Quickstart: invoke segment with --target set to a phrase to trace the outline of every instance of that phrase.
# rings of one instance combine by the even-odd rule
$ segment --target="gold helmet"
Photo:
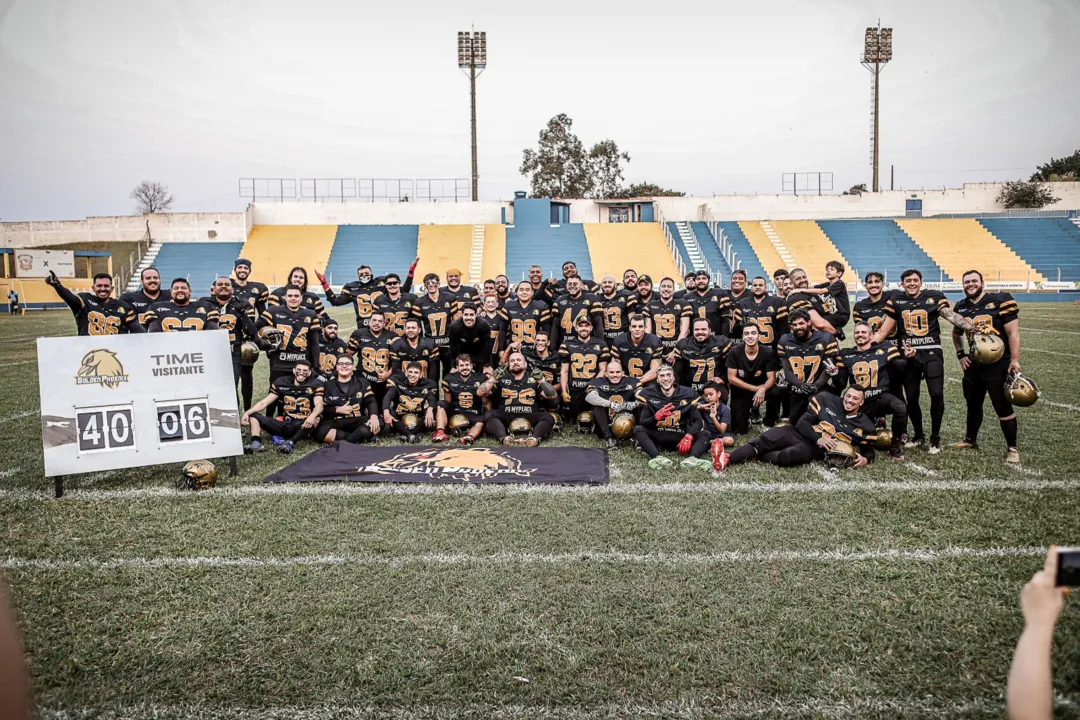
[[[552,429],[552,433],[558,433],[562,431],[562,421],[561,416],[557,413],[551,411],[551,415],[554,421],[554,424]]]
[[[259,348],[253,341],[245,341],[241,346],[241,364],[244,366],[252,366],[256,363],[259,353]]]
[[[184,490],[199,490],[211,488],[216,485],[217,471],[213,463],[208,460],[194,460],[188,462],[184,467],[181,474],[176,483],[177,489]]]
[[[260,329],[258,332],[259,337],[263,340],[265,346],[270,350],[274,350],[280,348],[284,337],[281,331],[272,326],[267,326]]]
[[[974,362],[987,365],[995,363],[1003,357],[1005,350],[1005,345],[1001,338],[997,335],[979,332],[974,334],[969,343],[970,354]]]
[[[403,424],[409,432],[413,432],[419,427],[420,423],[419,418],[414,414],[410,413],[402,416],[401,420]]]
[[[1013,405],[1020,407],[1029,407],[1035,404],[1041,395],[1040,391],[1034,381],[1018,373],[1009,374],[1005,386],[1006,393]]]
[[[454,414],[449,421],[449,427],[452,433],[457,436],[461,436],[467,432],[469,428],[469,422],[467,418],[464,414]]]
[[[525,418],[516,418],[512,420],[508,429],[511,435],[517,438],[526,437],[530,435],[533,429],[531,423]]]
[[[875,448],[882,450],[888,450],[891,448],[893,440],[893,434],[891,428],[882,428],[877,430],[875,444]]]
[[[826,461],[832,467],[840,469],[850,467],[856,461],[857,453],[853,446],[847,442],[835,438],[835,447],[826,453]]]
[[[592,411],[583,411],[577,416],[578,430],[581,433],[592,433],[595,424],[595,420]]]
[[[611,430],[614,437],[618,439],[629,439],[632,435],[633,430],[635,423],[633,416],[629,413],[620,413],[615,416],[611,424]]]

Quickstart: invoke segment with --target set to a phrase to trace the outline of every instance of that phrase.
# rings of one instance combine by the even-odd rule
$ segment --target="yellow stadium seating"
[[[965,270],[974,269],[979,270],[987,281],[1045,281],[1046,278],[1029,265],[1007,246],[974,219],[897,219],[897,224],[955,281],[960,281]],[[927,281],[935,281],[939,278],[926,278]]]
[[[844,264],[846,271],[845,278],[851,276],[851,268],[849,263],[816,222],[807,220],[797,221],[773,221],[772,225],[779,233],[784,245],[796,260],[798,266],[806,271],[812,282],[825,282],[825,264],[830,261],[839,261]]]
[[[584,226],[593,273],[593,280],[599,282],[603,275],[610,273],[621,283],[623,271],[632,267],[637,273],[650,275],[657,284],[662,277],[673,277],[677,285],[681,285],[681,279],[659,223],[635,222],[631,223],[588,223]]]
[[[770,276],[778,269],[787,267],[766,235],[759,222],[749,221],[741,221],[737,223],[743,232],[763,267]]]
[[[506,264],[506,230],[504,225],[498,224],[485,225],[484,249],[482,267],[482,280],[493,279],[500,274],[505,274]],[[521,278],[509,278],[511,283],[517,283]],[[467,226],[470,234],[473,226]]]
[[[462,272],[463,282],[467,282],[472,236],[472,225],[419,225],[417,255],[420,260],[415,272],[415,292],[422,292],[422,278],[428,273],[434,272],[439,275],[442,284],[446,283],[446,271],[452,267]]]
[[[337,231],[337,225],[265,226],[253,227],[239,255],[252,263],[251,279],[265,283],[273,289],[287,283],[289,270],[296,266],[301,266],[308,270],[310,287],[317,287],[318,283],[313,270],[325,271]]]

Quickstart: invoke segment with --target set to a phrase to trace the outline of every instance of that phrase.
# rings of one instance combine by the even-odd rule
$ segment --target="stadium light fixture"
[[[871,142],[871,163],[873,171],[872,186],[873,192],[879,192],[879,125],[880,103],[880,74],[884,67],[892,58],[892,28],[881,28],[880,21],[878,27],[870,27],[865,30],[864,51],[860,62],[872,73]]]
[[[473,30],[458,32],[458,60],[459,68],[467,73],[470,81],[471,116],[472,188],[472,199],[475,203],[478,199],[477,125],[476,118],[476,78],[486,68],[487,60],[486,32]]]

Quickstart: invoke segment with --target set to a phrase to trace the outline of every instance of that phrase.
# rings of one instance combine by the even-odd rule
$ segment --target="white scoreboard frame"
[[[43,338],[37,340],[42,439],[46,477],[51,477],[244,454],[231,355],[227,330],[210,331]]]

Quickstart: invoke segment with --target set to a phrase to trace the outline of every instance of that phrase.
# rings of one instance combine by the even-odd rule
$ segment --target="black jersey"
[[[241,284],[235,279],[231,279],[233,290],[233,297],[255,309],[257,315],[260,315],[265,309],[268,301],[269,291],[268,287],[261,282],[251,281]]]
[[[230,298],[224,305],[212,297],[202,300],[218,310],[218,327],[229,331],[229,339],[234,353],[239,352],[242,344],[247,340],[254,339],[257,333],[256,326],[257,317],[253,307],[234,297]]]
[[[721,318],[722,326],[720,334],[732,337],[741,337],[742,319],[738,311],[738,306],[744,299],[752,298],[752,293],[748,286],[740,294],[736,294],[730,289],[721,291],[727,299],[727,307],[721,310]]]
[[[412,315],[421,320],[425,336],[431,339],[436,347],[442,348],[449,345],[449,330],[456,308],[456,301],[453,295],[445,290],[440,290],[434,300],[426,293],[419,295],[413,302]]]
[[[871,345],[865,351],[852,347],[841,350],[836,364],[847,371],[850,385],[864,390],[864,396],[869,399],[875,397],[888,389],[890,384],[888,365],[902,357],[895,344],[886,342]]]
[[[696,425],[699,430],[701,426],[701,417],[696,405],[698,395],[688,388],[678,385],[674,386],[673,393],[669,396],[664,394],[658,384],[653,383],[639,388],[634,398],[640,403],[639,414],[639,421],[656,427],[656,432],[681,435]],[[673,405],[673,412],[667,419],[657,422],[653,420],[655,413],[668,404]]]
[[[726,358],[734,343],[731,339],[725,336],[710,336],[705,342],[700,344],[691,336],[678,341],[675,349],[676,357],[675,365],[676,381],[681,385],[689,387],[696,393],[700,393],[706,384],[714,378],[718,378],[726,384]]]
[[[456,364],[456,357],[462,354],[469,354],[475,368],[480,369],[487,365],[498,364],[494,359],[492,350],[494,334],[485,316],[479,316],[472,326],[466,326],[463,318],[459,318],[451,323],[449,334],[450,346],[438,350],[441,358],[444,353],[448,354],[451,364]]]
[[[171,301],[153,303],[146,312],[149,330],[155,332],[175,332],[198,331],[209,329],[217,329],[219,315],[216,302],[208,299],[191,300],[183,305],[178,305]]]
[[[815,288],[828,290],[828,295],[819,296],[824,314],[828,314],[841,321],[841,327],[851,317],[851,306],[846,283],[839,279],[830,283],[815,284]]]
[[[442,380],[442,389],[444,394],[448,394],[452,413],[462,413],[481,414],[484,410],[482,399],[476,394],[480,385],[487,381],[487,376],[482,373],[476,372],[464,378],[457,371],[449,374]]]
[[[512,374],[508,373],[500,379],[492,393],[491,399],[494,407],[508,414],[528,415],[541,410],[539,402],[541,394],[538,381],[531,378],[530,373],[526,372],[520,380],[514,378]]]
[[[725,365],[727,369],[735,369],[737,377],[748,384],[758,386],[763,385],[768,379],[768,373],[778,371],[778,363],[775,351],[770,347],[759,343],[757,356],[752,359],[748,358],[746,345],[741,343],[731,349],[726,358]]]
[[[611,344],[611,359],[619,361],[626,374],[633,378],[641,378],[649,371],[652,360],[660,359],[662,355],[662,350],[659,338],[655,335],[646,333],[639,344],[635,344],[632,340],[631,335],[628,333],[617,338]]]
[[[945,295],[939,291],[923,289],[916,297],[906,293],[899,294],[886,301],[885,308],[886,315],[894,320],[899,329],[897,336],[903,342],[918,350],[941,349],[940,324],[939,319],[941,310],[949,308],[949,303]]]
[[[303,292],[300,307],[310,310],[319,317],[325,316],[326,312],[320,298],[312,292],[305,290]],[[269,292],[266,303],[266,307],[279,306],[287,305],[284,298],[287,287],[281,287]]]
[[[635,394],[639,386],[636,380],[625,377],[618,383],[613,383],[605,377],[601,376],[591,381],[588,385],[588,393],[595,392],[602,398],[613,404],[631,402],[635,401]],[[609,418],[614,417],[615,411],[608,407]],[[592,406],[592,412],[597,412],[600,408]]]
[[[551,316],[546,304],[535,299],[523,308],[519,300],[507,304],[504,308],[509,322],[510,334],[508,339],[509,343],[520,343],[524,346],[531,346],[535,345],[536,334],[541,330],[549,330],[551,322]]]
[[[703,294],[699,291],[689,292],[684,295],[683,302],[689,306],[692,319],[705,319],[709,321],[711,333],[720,334],[724,324],[724,318],[731,313],[731,299],[725,291],[717,289],[708,289]]]
[[[76,320],[78,336],[98,336],[145,332],[144,327],[140,324],[135,312],[131,307],[111,297],[103,301],[93,294],[88,292],[75,294],[60,284],[53,287],[71,310]]]
[[[448,295],[452,303],[452,312],[455,314],[459,313],[462,306],[467,303],[479,304],[481,297],[476,288],[462,284],[456,289],[452,289],[447,286],[440,287],[440,294]]]
[[[788,316],[798,310],[802,310],[808,312],[812,310],[816,311],[819,315],[824,315],[825,311],[822,296],[803,292],[799,289],[795,289],[785,297],[785,303],[787,307]]]
[[[537,352],[535,348],[525,348],[523,352],[530,369],[535,368],[539,368],[543,373],[546,380],[553,385],[560,383],[560,368],[561,360],[557,352],[553,352],[548,347],[548,354],[542,358]]]
[[[391,369],[391,345],[396,340],[397,336],[385,330],[377,336],[373,335],[369,329],[358,329],[351,334],[348,343],[349,350],[357,359],[357,367],[360,373],[369,383],[380,383],[379,375]]]
[[[822,437],[834,438],[848,443],[854,446],[867,445],[875,440],[876,424],[860,411],[853,415],[848,415],[841,398],[828,392],[821,392],[810,399],[806,413],[799,420],[799,426],[808,425]],[[864,456],[868,453],[861,451]]]
[[[320,321],[313,310],[301,307],[294,311],[283,305],[269,305],[257,323],[257,328],[273,327],[281,333],[281,341],[279,347],[269,352],[271,370],[279,370],[293,367],[299,360],[307,360],[313,369],[319,367],[319,339],[321,335]]]
[[[552,327],[558,334],[559,338],[574,336],[577,322],[582,316],[592,321],[594,338],[601,335],[604,322],[603,309],[598,297],[590,293],[583,292],[576,298],[572,298],[568,293],[560,295],[554,302],[551,308]]]
[[[323,389],[324,402],[327,407],[326,417],[336,418],[369,416],[377,413],[377,407],[374,395],[369,382],[364,378],[354,374],[349,381],[344,382],[336,377],[332,377],[324,384]],[[347,406],[351,409],[348,413],[337,413],[336,408]]]
[[[579,391],[585,389],[600,371],[600,365],[608,363],[610,356],[610,352],[604,341],[591,339],[583,342],[575,336],[564,339],[559,350],[560,364],[569,366],[569,387],[563,390]]]
[[[509,333],[509,319],[504,308],[499,308],[493,316],[489,316],[486,312],[481,314],[479,318],[484,320],[488,324],[490,332],[492,344],[492,349],[491,351],[492,359],[488,361],[493,367],[498,365],[498,356],[506,347],[508,343]]]
[[[345,283],[340,292],[335,293],[331,290],[325,291],[329,303],[334,306],[353,305],[358,329],[366,329],[369,325],[370,317],[373,311],[375,300],[386,292],[385,286],[373,280],[367,283],[361,283],[357,280]]]
[[[137,316],[140,324],[146,327],[147,323],[147,314],[150,306],[157,302],[171,301],[171,291],[164,289],[159,290],[158,297],[152,298],[146,295],[142,287],[138,290],[124,293],[119,296],[119,301],[133,310]]]
[[[738,324],[744,327],[749,324],[754,324],[759,330],[759,342],[774,349],[779,338],[785,332],[788,314],[788,309],[784,299],[776,296],[766,295],[759,301],[750,295],[741,299],[736,309],[738,317]]]
[[[955,304],[954,309],[956,313],[970,320],[977,331],[998,336],[1003,340],[1005,348],[1003,358],[1012,358],[1005,329],[1005,324],[1018,319],[1018,304],[1010,293],[1006,292],[997,293],[984,293],[978,300],[974,301],[966,297]]]
[[[659,338],[665,354],[673,350],[680,336],[682,319],[691,317],[691,306],[673,298],[665,303],[659,296],[655,296],[643,309],[644,314],[650,318],[652,323],[652,333]]]
[[[298,386],[292,376],[283,376],[278,378],[272,383],[271,392],[280,399],[283,414],[286,419],[301,420],[306,420],[313,410],[315,398],[323,396],[324,389],[322,381],[313,376]]]
[[[886,308],[887,301],[903,294],[903,290],[884,290],[877,301],[872,300],[869,296],[856,302],[852,313],[855,323],[867,323],[875,333],[880,329],[887,315]],[[889,338],[894,338],[898,335],[899,322],[890,333]]]
[[[432,371],[438,367],[438,360],[440,352],[431,338],[421,337],[417,338],[417,343],[415,347],[410,344],[407,337],[400,337],[390,345],[392,369],[396,373],[404,374],[404,364],[408,362],[415,362],[420,364],[422,368],[422,375],[426,377],[431,375]]]
[[[780,361],[787,360],[795,376],[794,381],[814,383],[824,371],[826,358],[835,362],[839,353],[837,341],[833,335],[815,330],[805,341],[798,340],[793,333],[789,333],[780,338],[777,347],[777,354]]]
[[[385,330],[400,336],[404,335],[405,322],[413,313],[415,297],[409,293],[401,293],[395,301],[387,294],[379,295],[374,302],[374,308],[384,314],[385,320]]]
[[[548,285],[550,294],[554,300],[560,296],[568,294],[566,278],[562,278],[552,285]],[[600,292],[600,286],[591,280],[580,278],[582,285],[583,293],[588,293],[595,294]]]
[[[636,312],[637,304],[637,299],[635,294],[625,290],[618,290],[610,297],[603,295],[597,296],[597,300],[603,312],[604,324],[604,336],[609,342],[619,335],[627,332],[629,328],[629,317]]]
[[[333,340],[327,341],[324,336],[320,343],[320,347],[319,364],[318,368],[322,375],[329,378],[333,376],[336,368],[337,358],[346,353],[348,349],[347,343],[339,337],[335,337]]]
[[[388,389],[383,401],[383,410],[389,410],[396,415],[400,416],[407,413],[419,414],[435,406],[437,386],[435,382],[423,376],[417,385],[410,385],[404,375],[395,375],[388,380]]]

